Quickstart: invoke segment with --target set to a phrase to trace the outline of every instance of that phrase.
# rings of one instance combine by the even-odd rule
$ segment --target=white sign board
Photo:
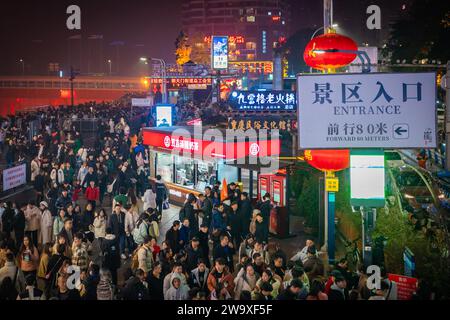
[[[132,98],[132,106],[143,107],[148,107],[152,106],[152,99],[148,98]]]
[[[300,149],[387,148],[436,148],[436,73],[368,73],[366,74],[342,74],[298,75],[298,109],[299,145]]]
[[[228,68],[228,36],[212,36],[211,46],[212,64],[212,68],[216,70],[224,70]]]
[[[26,184],[26,164],[23,164],[12,168],[6,169],[3,172],[3,191],[6,191],[24,184]]]

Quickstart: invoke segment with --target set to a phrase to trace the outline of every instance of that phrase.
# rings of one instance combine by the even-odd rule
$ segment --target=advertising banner
[[[226,70],[228,67],[228,37],[226,36],[213,36],[212,39],[211,51],[212,55],[212,69],[219,70]]]
[[[3,191],[6,191],[22,185],[26,184],[26,164],[23,164],[12,168],[6,169],[3,172]]]

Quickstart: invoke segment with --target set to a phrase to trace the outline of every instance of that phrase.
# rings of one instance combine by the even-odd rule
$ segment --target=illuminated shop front
[[[233,137],[226,139],[224,130],[216,130],[221,134],[213,138],[206,136],[204,131],[194,133],[194,127],[167,127],[165,128],[145,128],[143,134],[144,142],[150,149],[150,168],[152,176],[160,175],[168,187],[171,201],[175,203],[183,203],[187,194],[192,193],[196,194],[203,193],[206,186],[210,186],[217,182],[226,179],[227,183],[241,181],[243,190],[256,198],[257,192],[258,166],[254,165],[251,170],[239,167],[233,164],[238,159],[244,159],[275,156],[279,155],[280,145],[280,140],[268,139],[254,139],[247,137]],[[180,135],[178,128],[184,130]]]

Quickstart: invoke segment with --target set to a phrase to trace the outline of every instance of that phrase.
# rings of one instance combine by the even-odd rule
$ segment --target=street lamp
[[[109,75],[113,74],[112,73],[112,60],[108,59],[110,60],[107,61],[109,65]]]
[[[25,73],[25,64],[23,59],[20,59],[19,61],[22,65],[22,75],[26,74]]]

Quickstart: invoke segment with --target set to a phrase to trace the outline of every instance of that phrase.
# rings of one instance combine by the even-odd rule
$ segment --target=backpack
[[[152,221],[150,224],[148,231],[149,235],[155,238],[158,238],[160,235],[159,227],[157,222],[156,221]]]
[[[139,246],[138,247],[138,248],[133,251],[131,263],[130,268],[131,266],[132,271],[136,271],[139,267],[138,252],[143,246],[143,244]],[[149,249],[145,248],[144,248],[146,252],[146,257],[148,254]]]

